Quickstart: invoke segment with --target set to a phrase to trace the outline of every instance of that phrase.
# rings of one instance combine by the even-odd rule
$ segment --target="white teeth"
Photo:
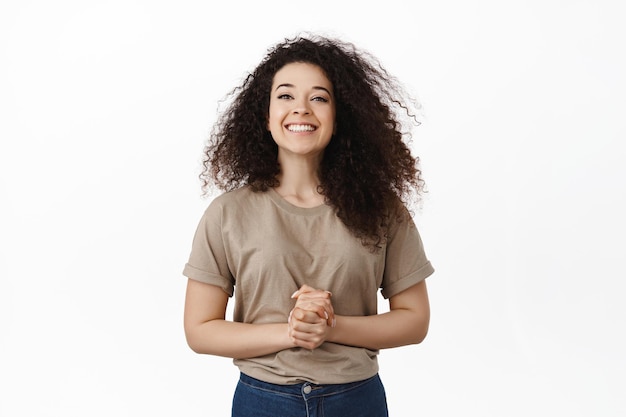
[[[311,131],[315,130],[315,127],[311,125],[290,125],[286,128],[290,131],[293,132],[300,132]]]

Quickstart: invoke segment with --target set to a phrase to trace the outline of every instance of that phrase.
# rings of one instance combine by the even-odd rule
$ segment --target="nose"
[[[294,101],[294,106],[292,110],[292,113],[301,115],[302,114],[308,114],[310,113],[310,109],[308,100],[305,99],[302,99]]]

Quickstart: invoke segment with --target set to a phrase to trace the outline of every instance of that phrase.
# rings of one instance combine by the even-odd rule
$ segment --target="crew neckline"
[[[330,207],[326,203],[313,207],[303,207],[297,206],[291,203],[285,199],[273,188],[269,188],[268,193],[267,193],[274,203],[284,210],[293,214],[302,215],[317,215],[327,211]]]

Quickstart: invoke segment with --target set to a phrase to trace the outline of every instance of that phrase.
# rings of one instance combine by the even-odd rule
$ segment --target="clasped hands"
[[[296,304],[289,314],[288,323],[289,336],[292,342],[297,346],[312,350],[320,346],[328,337],[331,329],[335,327],[336,321],[331,300],[332,294],[328,291],[320,290],[304,285],[290,297],[296,299]]]

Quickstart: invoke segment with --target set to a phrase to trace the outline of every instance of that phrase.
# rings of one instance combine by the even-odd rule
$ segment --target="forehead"
[[[308,63],[296,62],[287,64],[277,71],[273,80],[273,88],[274,88],[283,84],[289,84],[298,87],[306,87],[317,86],[332,90],[332,84],[325,74],[321,67]]]

